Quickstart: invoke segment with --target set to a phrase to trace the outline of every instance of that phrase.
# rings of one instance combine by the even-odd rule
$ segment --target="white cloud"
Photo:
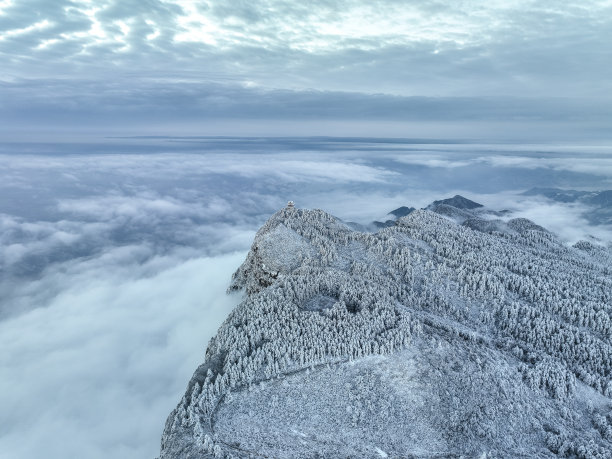
[[[78,243],[85,235],[100,234],[101,230],[109,230],[108,225],[101,223],[72,222],[68,221],[50,222],[46,221],[28,222],[23,219],[0,213],[0,267],[7,269],[28,255],[48,253],[53,250],[61,250]]]
[[[483,165],[491,166],[496,168],[548,169],[558,171],[563,171],[608,177],[612,177],[612,150],[609,145],[591,146],[561,145],[527,145],[505,144],[491,145],[487,144],[477,145],[470,144],[465,146],[455,144],[450,151],[447,145],[432,145],[427,147],[431,150],[426,152],[413,151],[394,156],[390,155],[397,162],[436,168],[453,168]]]
[[[591,240],[593,237],[600,240],[605,243],[612,242],[612,227],[603,225],[591,225],[583,215],[591,210],[586,206],[577,205],[571,204],[559,204],[548,201],[526,200],[518,203],[518,209],[513,215],[513,217],[521,217],[529,219],[551,231],[568,243],[573,244],[581,240]]]
[[[0,41],[4,40],[8,38],[18,37],[22,35],[26,35],[33,32],[40,31],[47,29],[51,26],[51,22],[45,19],[23,28],[9,30],[4,32],[5,33],[0,33]]]
[[[592,225],[584,215],[595,210],[588,206],[575,203],[558,203],[542,197],[521,195],[522,190],[515,190],[492,194],[480,194],[466,195],[472,199],[481,203],[494,210],[509,210],[513,213],[501,218],[505,220],[518,217],[526,218],[554,233],[565,243],[573,244],[581,240],[592,240],[593,237],[600,240],[604,243],[612,243],[612,227],[608,225]]]
[[[34,170],[41,171],[60,170],[64,174],[69,173],[73,180],[79,177],[85,181],[87,174],[114,174],[132,179],[139,177],[164,179],[170,176],[224,174],[249,178],[268,177],[290,182],[308,181],[361,182],[381,182],[395,175],[393,171],[357,163],[351,158],[345,160],[333,158],[333,154],[317,152],[293,152],[289,150],[280,154],[271,153],[265,154],[208,153],[204,155],[192,154],[166,154],[144,155],[134,154],[122,156],[120,161],[113,155],[84,155],[71,158],[70,162],[57,158],[52,159],[42,156],[30,156],[26,158],[17,158],[7,155],[0,156],[5,160],[5,170],[11,169],[11,176],[17,170],[30,171]],[[105,212],[136,213],[137,209],[169,212],[180,210],[181,206],[169,198],[154,199],[145,195],[141,202],[121,205],[121,197],[110,196],[104,201],[97,199],[96,203],[63,202],[61,206],[67,210],[71,209],[86,212],[100,211]]]
[[[484,162],[496,167],[506,168],[513,167],[531,169],[541,168],[603,176],[606,177],[612,177],[612,158],[601,155],[595,156],[588,154],[578,154],[569,158],[564,155],[552,156],[546,154],[542,155],[536,153],[530,156],[494,155],[478,158],[476,162]]]
[[[454,160],[449,157],[447,157],[430,153],[426,154],[416,154],[398,156],[393,159],[396,161],[406,164],[437,168],[450,168],[465,167],[475,163],[471,160]]]
[[[285,182],[315,181],[319,182],[382,182],[396,174],[388,170],[354,163],[349,161],[344,162],[332,159],[328,157],[324,160],[306,159],[285,159],[288,155],[267,155],[263,157],[259,156],[240,157],[232,161],[224,157],[207,161],[206,169],[211,172],[229,174],[252,178],[258,177],[273,176]],[[308,154],[301,154],[298,156],[308,156]]]
[[[191,374],[203,357],[204,346],[220,322],[240,298],[226,297],[224,291],[232,272],[242,260],[258,227],[290,198],[300,207],[321,208],[343,219],[367,223],[400,206],[424,207],[434,200],[460,194],[494,208],[508,208],[556,232],[570,243],[589,234],[605,239],[611,236],[608,228],[588,225],[579,207],[553,204],[518,194],[525,189],[514,184],[533,169],[532,185],[554,183],[558,176],[555,167],[569,167],[583,159],[592,167],[604,165],[608,152],[545,146],[426,145],[311,139],[203,139],[129,140],[87,146],[97,151],[107,149],[127,154],[83,154],[81,145],[58,147],[77,154],[35,154],[39,149],[23,154],[5,154],[0,161],[0,208],[0,256],[4,276],[0,281],[3,310],[0,319],[0,407],[0,451],[12,457],[155,457],[164,420],[179,399]],[[607,183],[603,175],[587,175],[592,187]],[[571,169],[564,169],[563,181],[572,180]],[[495,180],[483,186],[479,183],[495,173]],[[32,263],[41,269],[29,272]]]
[[[123,278],[112,273],[106,260],[77,274],[79,263],[67,274],[56,271],[54,282],[62,287],[56,295],[45,299],[45,304],[25,314],[0,322],[0,372],[3,376],[0,380],[0,425],[4,434],[0,438],[0,448],[5,456],[22,458],[57,457],[118,458],[155,457],[159,450],[159,440],[166,416],[179,400],[194,369],[202,361],[207,341],[239,300],[238,296],[226,296],[225,291],[232,273],[243,259],[244,252],[219,257],[179,260],[150,276],[145,276],[146,268],[131,267],[141,274]]]
[[[178,216],[189,217],[213,217],[225,214],[231,210],[231,206],[226,201],[215,197],[206,205],[195,203],[187,203],[170,196],[160,196],[150,193],[140,193],[135,196],[115,195],[76,199],[65,199],[58,202],[58,211],[84,216],[95,217],[100,220],[109,220],[117,218],[128,218],[132,220],[150,220],[158,218]]]

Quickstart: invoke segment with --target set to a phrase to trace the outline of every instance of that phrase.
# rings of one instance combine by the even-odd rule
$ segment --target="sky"
[[[436,0],[414,1],[317,0],[305,3],[272,0],[231,1],[113,0],[1,0],[0,5],[0,118],[5,134],[28,136],[79,131],[181,134],[240,135],[382,135],[436,137],[446,136],[520,138],[608,140],[612,111],[612,0],[565,1],[533,0],[443,2]]]

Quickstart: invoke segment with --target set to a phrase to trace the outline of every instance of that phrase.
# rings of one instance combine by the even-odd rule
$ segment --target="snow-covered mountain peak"
[[[181,402],[168,418],[162,441],[161,458],[198,457],[447,457],[609,457],[612,446],[612,258],[607,250],[595,250],[585,244],[567,248],[553,234],[525,219],[504,222],[481,219],[477,210],[438,204],[435,212],[417,209],[376,233],[353,231],[341,221],[324,211],[286,208],[274,214],[258,232],[246,260],[235,273],[229,290],[245,290],[245,300],[232,312],[209,344],[204,363],[197,369]]]

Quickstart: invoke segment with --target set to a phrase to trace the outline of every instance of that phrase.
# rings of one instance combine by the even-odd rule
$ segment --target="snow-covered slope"
[[[245,291],[244,301],[232,312],[208,346],[204,363],[196,370],[180,403],[168,418],[162,440],[161,458],[238,457],[298,458],[303,457],[612,457],[612,257],[609,250],[586,243],[567,248],[552,234],[527,220],[483,221],[475,210],[455,208],[461,219],[449,220],[449,204],[438,205],[444,216],[429,210],[417,210],[398,220],[396,225],[374,233],[359,233],[322,210],[282,209],[259,230],[247,259],[235,274],[229,290]]]

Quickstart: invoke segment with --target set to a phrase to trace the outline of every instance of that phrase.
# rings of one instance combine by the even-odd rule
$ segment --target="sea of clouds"
[[[5,457],[155,458],[165,419],[179,400],[193,371],[203,359],[207,342],[242,297],[225,293],[232,273],[244,259],[257,229],[290,199],[299,207],[324,209],[345,220],[363,223],[385,218],[387,212],[402,205],[418,207],[458,193],[496,209],[509,209],[554,231],[569,244],[594,235],[604,245],[612,240],[612,228],[591,225],[585,215],[594,210],[572,203],[554,203],[541,197],[520,195],[533,186],[597,190],[612,189],[612,161],[609,148],[547,145],[494,145],[370,139],[296,138],[162,138],[101,139],[68,143],[7,143],[0,145],[0,439],[0,450]]]

